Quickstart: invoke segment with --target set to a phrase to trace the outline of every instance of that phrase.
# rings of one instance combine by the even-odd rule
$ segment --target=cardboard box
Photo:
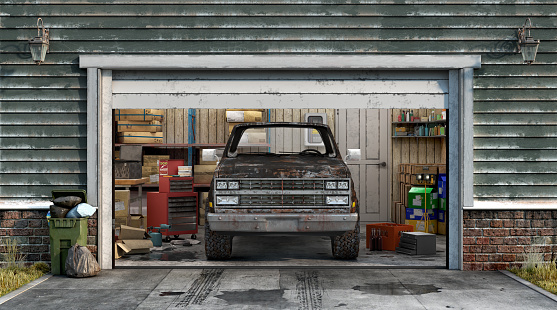
[[[159,160],[158,165],[159,176],[160,175],[168,175],[168,160]]]
[[[170,159],[170,156],[168,155],[144,155],[143,158],[143,166],[151,166],[158,167],[158,161],[161,160],[166,160]]]
[[[129,223],[126,225],[129,226],[137,228],[140,228],[146,231],[147,231],[147,218],[146,214],[145,216],[141,214],[130,214],[129,219]]]
[[[142,169],[142,177],[148,177],[151,175],[160,173],[159,172],[159,170],[157,166],[143,166]]]
[[[442,164],[439,164],[438,167],[438,174],[446,174],[446,165]]]
[[[400,204],[399,205],[397,209],[399,221],[398,224],[404,224],[405,222],[405,213],[406,207],[404,205]]]
[[[143,240],[144,238],[148,238],[152,237],[145,231],[145,229],[138,228],[125,225],[120,226],[119,239],[122,240],[130,240],[134,239],[139,240]]]
[[[436,176],[437,172],[437,166],[433,165],[423,165],[417,164],[412,166],[412,170],[411,174],[435,174]]]
[[[162,132],[162,123],[159,121],[153,120],[155,121],[131,121],[127,120],[125,121],[117,121],[117,132]]]
[[[124,216],[126,217],[116,217],[114,218],[115,222],[115,228],[118,229],[122,226],[120,225],[128,225],[128,216]]]
[[[442,235],[446,235],[446,222],[438,222],[437,233]]]
[[[118,132],[117,134],[119,143],[163,143],[163,132]]]
[[[121,217],[119,218],[125,217],[127,218],[129,211],[130,194],[130,190],[115,190],[115,198],[114,196],[115,204],[115,217]]]
[[[424,220],[424,209],[406,208],[406,212],[405,217],[406,220]],[[429,221],[430,220],[437,220],[438,218],[438,211],[433,209],[428,209],[427,212]]]
[[[445,212],[446,208],[446,198],[439,198],[438,205],[438,209],[440,210],[444,210]]]
[[[164,111],[160,109],[115,109],[115,120],[118,121],[130,120],[141,121],[151,121],[153,120],[162,121],[164,116]]]
[[[153,246],[152,240],[145,239],[143,240],[118,240],[115,244],[115,258],[118,259],[127,254],[131,255],[136,254],[146,254],[150,253],[150,250]]]
[[[194,168],[194,183],[209,184],[212,180],[214,172],[216,168],[216,165],[195,165]]]
[[[425,223],[424,221],[414,220],[405,220],[405,224],[409,225],[413,225],[414,231],[421,232],[426,232],[425,229]],[[432,220],[428,221],[428,226],[429,228],[427,232],[430,233],[436,234],[438,230],[438,221],[436,220]]]
[[[445,174],[441,174],[439,175],[438,184],[438,188],[439,198],[446,198],[446,176]]]
[[[425,209],[427,204],[427,209],[437,209],[438,205],[438,197],[436,192],[433,192],[433,188],[412,187],[408,193],[408,203],[407,207],[410,208]]]
[[[227,110],[226,112],[227,122],[262,122],[263,120],[263,116],[262,112],[258,111],[233,111]]]
[[[444,210],[438,210],[438,213],[437,218],[439,222],[444,222],[442,223],[446,222],[446,211]]]

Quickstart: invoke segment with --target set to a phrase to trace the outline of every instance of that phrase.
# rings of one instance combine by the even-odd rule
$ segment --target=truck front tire
[[[331,236],[332,254],[335,259],[355,259],[358,257],[360,240],[359,235],[360,231],[359,220],[354,230],[350,231],[338,236]]]
[[[208,260],[227,260],[231,258],[232,250],[232,236],[219,233],[211,230],[208,221],[205,224],[205,248],[206,256]]]

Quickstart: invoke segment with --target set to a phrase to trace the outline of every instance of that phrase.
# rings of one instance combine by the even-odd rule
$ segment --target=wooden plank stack
[[[115,114],[118,142],[121,143],[163,143],[163,128],[162,124],[163,118],[163,110],[155,109],[116,109]]]

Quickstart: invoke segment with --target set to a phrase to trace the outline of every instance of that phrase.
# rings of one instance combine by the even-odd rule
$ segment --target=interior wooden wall
[[[440,138],[391,138],[392,146],[392,162],[391,202],[394,203],[400,196],[399,179],[399,175],[398,171],[400,163],[441,164],[446,164],[446,139]],[[413,111],[415,116],[427,116],[431,113],[432,109],[419,109]],[[402,109],[392,109],[391,122],[396,122]],[[435,109],[435,114],[441,114],[442,109]],[[394,127],[392,133],[394,136]]]

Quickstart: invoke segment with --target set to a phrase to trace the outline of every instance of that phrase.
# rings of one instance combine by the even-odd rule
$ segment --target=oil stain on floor
[[[238,305],[254,307],[261,309],[294,309],[298,306],[294,304],[283,297],[285,289],[267,290],[250,289],[246,291],[221,291],[215,297],[220,299],[226,301],[228,305]]]
[[[369,294],[389,296],[416,295],[420,295],[432,293],[439,293],[441,288],[439,288],[431,284],[409,284],[395,283],[375,284],[371,284],[367,283],[362,286],[355,286],[351,289],[355,290],[363,292],[361,293]]]

